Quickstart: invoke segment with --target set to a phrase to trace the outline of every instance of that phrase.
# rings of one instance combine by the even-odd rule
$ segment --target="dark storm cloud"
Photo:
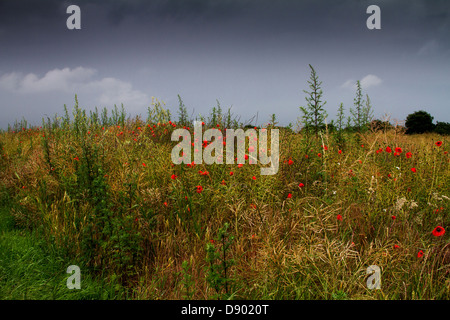
[[[292,113],[298,114],[298,105],[304,101],[302,89],[307,89],[308,63],[315,67],[324,83],[324,90],[330,115],[336,114],[334,109],[343,100],[347,107],[353,104],[354,84],[357,79],[364,80],[377,110],[395,110],[400,118],[414,105],[430,103],[441,116],[450,116],[446,107],[450,52],[450,0],[400,0],[178,0],[113,0],[107,1],[85,0],[0,0],[0,86],[1,93],[0,109],[9,108],[0,120],[3,124],[21,117],[28,104],[36,101],[46,113],[54,113],[46,107],[51,104],[57,111],[65,103],[71,104],[75,92],[90,105],[112,106],[116,101],[143,106],[151,95],[161,98],[173,106],[178,104],[176,97],[179,92],[186,103],[203,114],[218,98],[223,105],[232,104],[239,109],[234,111],[241,116],[241,111],[268,113],[279,110],[281,122],[292,121]],[[66,29],[66,8],[72,4],[80,6],[82,30],[74,31]],[[366,8],[372,4],[380,6],[382,30],[374,31],[366,29]],[[79,72],[87,76],[82,81],[75,77]]]

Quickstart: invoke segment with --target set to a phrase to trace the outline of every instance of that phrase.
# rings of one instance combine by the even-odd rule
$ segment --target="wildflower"
[[[304,184],[303,183],[299,183],[298,187],[299,186],[301,188],[305,187],[304,186]]]
[[[325,145],[323,145],[323,148],[326,152],[328,149],[329,148]]]
[[[437,226],[432,232],[433,235],[437,237],[444,235],[445,231],[445,229],[443,227],[439,226]]]
[[[337,218],[338,221],[342,221],[342,217],[339,213],[336,218]]]
[[[167,202],[166,202],[164,202],[164,206],[166,206],[167,208],[168,204]]]
[[[391,218],[393,219],[391,220],[393,220],[397,219],[396,218],[395,214],[394,216],[393,214]]]
[[[442,143],[442,141],[438,141],[434,144],[436,144],[436,146],[441,147]]]
[[[254,180],[256,180],[256,177],[254,176],[251,178]]]
[[[411,158],[412,157],[412,153],[411,152],[407,152],[409,153],[406,153],[406,158]]]
[[[342,150],[339,150],[338,153],[341,154],[342,154]]]
[[[226,184],[225,180],[222,180],[221,184],[223,185],[227,185]]]
[[[386,150],[386,152],[391,153],[392,151],[393,150],[389,147],[387,147]]]
[[[291,165],[294,163],[291,159],[289,159],[288,164]]]
[[[232,170],[229,174],[230,176],[234,175],[234,172]]]
[[[239,165],[238,163],[238,168],[240,168],[244,165],[240,163]]]
[[[317,157],[321,157],[322,156],[321,153],[316,154],[319,156]]]
[[[201,193],[203,191],[203,187],[199,185],[197,186],[196,187],[196,191],[197,193]]]
[[[417,172],[415,171],[417,171],[415,167],[411,168],[411,171],[415,173]]]
[[[146,167],[146,164],[144,163],[141,164],[145,167]]]
[[[396,147],[395,150],[396,153],[398,154],[402,153],[402,149],[400,147]]]
[[[172,174],[171,177],[172,180],[174,180],[178,177],[174,174]]]
[[[399,245],[395,244],[394,247],[394,249],[398,249],[399,247]]]
[[[421,258],[423,255],[424,254],[422,250],[419,250],[418,255],[417,253],[417,258]]]
[[[74,160],[79,161],[79,159],[77,155],[74,159]]]
[[[288,199],[292,198],[292,194],[290,192],[287,197]]]

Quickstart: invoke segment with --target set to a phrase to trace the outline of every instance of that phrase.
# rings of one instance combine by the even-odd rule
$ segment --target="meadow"
[[[25,122],[0,133],[0,299],[255,299],[448,299],[450,295],[450,246],[448,240],[450,198],[449,138],[435,134],[406,135],[401,127],[361,132],[325,131],[316,136],[279,127],[280,166],[276,175],[260,175],[260,164],[173,164],[171,158],[173,129],[187,126],[173,122],[160,103],[155,103],[149,110],[148,119],[128,119],[116,109],[110,117],[106,113],[88,112],[75,105],[72,115],[46,121],[40,126],[28,127]],[[69,290],[66,286],[68,265],[79,265],[82,273],[81,290]],[[373,264],[381,269],[381,289],[368,289],[366,269]],[[220,117],[204,126],[225,130],[231,124]],[[270,132],[275,126],[271,123],[264,127]]]

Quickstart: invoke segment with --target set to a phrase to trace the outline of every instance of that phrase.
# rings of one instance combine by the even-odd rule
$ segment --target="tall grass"
[[[106,281],[116,281],[131,292],[130,299],[204,299],[223,298],[246,299],[449,299],[450,250],[447,233],[440,237],[433,236],[432,231],[438,225],[447,230],[450,225],[449,210],[450,185],[448,139],[434,134],[407,136],[396,130],[348,134],[326,132],[316,138],[280,128],[280,170],[275,176],[260,176],[260,165],[173,165],[169,156],[174,143],[170,138],[172,131],[180,126],[170,120],[170,113],[155,99],[145,121],[126,119],[125,111],[115,108],[110,119],[107,111],[87,113],[75,104],[72,120],[67,111],[61,125],[11,129],[0,134],[0,179],[10,200],[8,214],[17,226],[41,233],[43,242],[64,249],[66,254],[81,263],[94,276]],[[368,290],[366,270],[371,264],[381,267],[381,290]],[[227,224],[226,232],[234,241],[216,247],[211,243]],[[208,122],[224,131],[224,119],[218,117],[219,104]],[[57,262],[41,261],[45,264],[61,267]],[[14,272],[9,268],[4,273],[8,278]],[[30,283],[40,284],[38,279],[30,279]],[[403,150],[394,156],[397,147]],[[8,248],[12,242],[1,244]],[[439,148],[436,141],[444,141]]]

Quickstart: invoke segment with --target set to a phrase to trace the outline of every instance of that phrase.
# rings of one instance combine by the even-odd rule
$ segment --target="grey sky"
[[[331,119],[335,117],[339,105],[342,101],[347,112],[352,107],[355,94],[354,82],[362,80],[363,92],[369,94],[377,119],[389,114],[392,119],[404,120],[409,113],[421,109],[428,111],[439,121],[450,121],[450,0],[377,1],[336,0],[332,1],[207,0],[111,1],[62,1],[0,0],[0,128],[23,117],[38,125],[44,115],[63,114],[63,105],[73,106],[75,92],[83,108],[111,108],[122,102],[129,113],[145,115],[152,96],[165,102],[177,120],[178,98],[180,94],[188,110],[207,115],[218,99],[224,110],[232,105],[232,112],[245,120],[258,113],[258,124],[265,123],[274,112],[281,124],[295,123],[300,115],[299,106],[304,104],[310,64],[314,66],[323,85],[326,108]],[[81,7],[81,30],[67,30],[66,25],[66,9],[71,3]],[[374,3],[381,8],[381,30],[368,30],[366,26],[366,8]]]

